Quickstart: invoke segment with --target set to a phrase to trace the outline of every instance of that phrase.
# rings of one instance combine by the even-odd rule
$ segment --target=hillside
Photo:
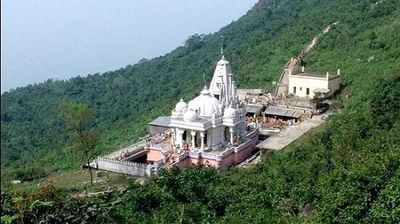
[[[97,149],[98,154],[129,144],[145,134],[147,122],[162,114],[168,114],[177,99],[193,97],[204,84],[203,75],[209,82],[218,56],[222,40],[225,46],[225,53],[233,65],[239,87],[269,88],[280,72],[284,63],[291,57],[299,52],[309,40],[325,26],[338,18],[326,18],[308,23],[306,18],[312,18],[320,12],[308,13],[307,9],[313,7],[314,1],[300,4],[276,3],[272,1],[267,7],[262,1],[254,7],[246,16],[210,35],[194,35],[187,40],[184,46],[178,48],[167,55],[122,68],[116,71],[73,78],[67,81],[49,81],[36,85],[32,85],[2,94],[2,119],[2,148],[2,168],[10,168],[11,175],[21,179],[28,178],[33,173],[45,174],[56,170],[73,169],[82,161],[77,161],[75,152],[65,147],[68,143],[67,134],[58,107],[62,101],[81,101],[89,104],[96,113],[93,125],[102,134],[102,140]],[[330,8],[331,3],[325,3],[324,8]],[[17,169],[26,166],[30,168]]]
[[[340,25],[327,38],[335,38],[329,42],[322,41],[323,56],[317,51],[312,55],[308,64],[317,71],[336,70],[338,66],[344,69],[347,83],[353,80],[355,71],[350,72],[345,69],[354,67],[353,62],[362,67],[355,59],[365,57],[370,52],[364,52],[364,47],[360,48],[363,52],[353,52],[355,45],[372,45],[367,48],[376,58],[373,62],[365,65],[376,67],[379,59],[379,52],[383,50],[394,63],[399,49],[389,45],[394,42],[390,33],[379,35],[385,27],[378,28],[374,18],[389,16],[395,9],[386,8],[389,2],[379,5],[376,10],[368,9],[370,5],[366,2],[353,8],[348,8],[338,2],[332,3],[324,3],[312,10],[315,1],[307,1],[300,4],[282,2],[278,4],[272,1],[267,4],[263,1],[258,4],[245,16],[214,34],[208,35],[194,35],[186,41],[185,45],[166,55],[115,71],[74,78],[67,81],[49,81],[36,85],[32,85],[2,94],[2,157],[2,167],[20,167],[27,163],[40,172],[42,162],[34,163],[38,160],[52,161],[44,172],[59,169],[71,169],[77,165],[75,157],[71,157],[72,152],[64,147],[67,142],[65,128],[59,115],[58,106],[62,101],[83,101],[92,106],[96,113],[95,125],[102,132],[102,141],[98,148],[98,152],[108,151],[127,144],[144,135],[146,131],[145,124],[158,115],[168,113],[175,99],[192,97],[203,84],[203,75],[209,82],[222,40],[224,41],[226,55],[231,60],[239,87],[269,88],[273,80],[276,80],[284,62],[299,52],[309,40],[325,26],[333,21],[341,21]],[[358,33],[351,26],[369,16],[371,21],[366,26],[376,27],[376,32],[371,31]],[[355,42],[354,35],[365,42]],[[342,55],[354,60],[342,60]],[[370,14],[362,15],[367,8]],[[388,44],[379,49],[381,43]],[[351,16],[358,13],[359,18]],[[320,14],[325,16],[316,20]],[[65,161],[60,164],[60,157]],[[340,50],[336,47],[340,43]]]
[[[52,202],[46,213],[36,210],[26,210],[25,218],[38,217],[51,219],[48,214],[53,214],[61,220],[84,219],[90,222],[117,223],[169,223],[173,222],[230,223],[306,223],[400,223],[400,91],[400,2],[393,0],[370,1],[348,0],[325,1],[313,0],[261,0],[246,15],[214,34],[191,36],[184,45],[166,55],[115,71],[74,78],[68,81],[51,81],[18,89],[2,94],[1,129],[2,171],[6,171],[6,176],[28,178],[58,170],[77,169],[76,154],[67,147],[68,140],[57,106],[65,100],[83,101],[92,106],[96,112],[93,127],[101,131],[102,139],[97,152],[106,152],[131,142],[146,133],[146,123],[157,116],[168,113],[177,99],[193,97],[203,85],[203,73],[209,82],[223,36],[226,56],[231,62],[239,87],[270,88],[273,80],[277,79],[284,63],[291,57],[298,54],[305,45],[329,23],[340,21],[330,32],[323,36],[320,43],[305,59],[304,63],[315,72],[333,71],[341,67],[344,88],[334,105],[342,111],[331,117],[325,125],[301,138],[282,152],[272,153],[254,168],[217,171],[199,167],[182,171],[174,170],[164,173],[142,186],[132,184],[128,192],[88,201],[66,200],[61,196],[39,194],[30,197]],[[5,196],[1,204],[7,214],[12,215],[20,212]]]

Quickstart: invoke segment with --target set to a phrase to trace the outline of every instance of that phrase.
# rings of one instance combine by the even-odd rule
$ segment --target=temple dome
[[[220,104],[216,98],[210,95],[210,93],[207,88],[208,87],[204,87],[199,96],[190,101],[188,106],[190,110],[197,111],[200,116],[206,116],[219,115],[221,114],[220,105]]]
[[[183,116],[183,120],[189,122],[191,122],[197,120],[198,116],[198,115],[195,111],[191,110],[189,110],[185,112]]]
[[[224,114],[224,118],[235,118],[237,115],[238,114],[236,109],[232,108],[233,107],[229,107],[225,109]]]
[[[184,112],[184,110],[186,110],[188,106],[187,103],[184,102],[182,98],[176,105],[175,107],[175,111],[180,112]]]

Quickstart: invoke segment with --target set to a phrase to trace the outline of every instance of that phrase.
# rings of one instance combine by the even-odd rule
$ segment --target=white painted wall
[[[120,161],[111,159],[104,158],[98,157],[100,158],[95,159],[93,164],[92,167],[97,168],[102,170],[113,171],[111,172],[122,173],[137,176],[150,176],[154,174],[151,165],[135,163],[135,162]]]
[[[317,88],[323,88],[328,89],[331,91],[326,95],[328,96],[332,94],[337,91],[340,87],[340,77],[334,78],[329,80],[325,77],[321,78],[322,77],[314,77],[295,75],[289,75],[289,86],[288,93],[300,97],[307,97],[313,98],[315,94],[314,94],[313,90]],[[307,93],[307,88],[309,88],[309,95],[305,94]],[[294,93],[294,87],[296,87],[296,93]]]

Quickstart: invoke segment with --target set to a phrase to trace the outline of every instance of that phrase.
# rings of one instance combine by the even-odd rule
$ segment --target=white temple
[[[148,163],[164,163],[171,162],[181,167],[185,167],[195,164],[205,164],[217,167],[234,165],[249,157],[258,139],[258,134],[257,130],[247,126],[245,122],[245,108],[240,107],[235,83],[229,62],[223,56],[218,62],[209,89],[205,86],[198,96],[186,103],[182,98],[175,106],[170,117],[161,117],[157,119],[150,124],[161,128],[162,132],[152,138],[148,143],[146,147],[148,151],[147,157]]]

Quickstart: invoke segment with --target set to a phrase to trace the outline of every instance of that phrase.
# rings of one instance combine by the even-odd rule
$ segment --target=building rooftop
[[[266,90],[260,89],[237,89],[237,93],[240,94],[249,94],[260,95],[266,92],[264,91]]]
[[[320,78],[324,78],[326,77],[326,73],[315,73],[301,72],[303,73],[299,73],[295,75],[297,76],[312,77]],[[332,77],[334,77],[339,76],[337,74],[333,73],[334,74],[329,74],[330,79]]]
[[[247,104],[245,105],[246,111],[246,113],[251,113],[255,114],[261,112],[261,111],[263,107],[262,105],[253,105]]]
[[[303,113],[304,112],[294,109],[286,108],[275,106],[269,106],[264,112],[264,114],[269,115],[281,116],[286,117],[299,118]]]
[[[171,122],[171,118],[168,116],[163,116],[156,118],[156,119],[149,123],[149,125],[154,126],[169,127],[169,126]]]

